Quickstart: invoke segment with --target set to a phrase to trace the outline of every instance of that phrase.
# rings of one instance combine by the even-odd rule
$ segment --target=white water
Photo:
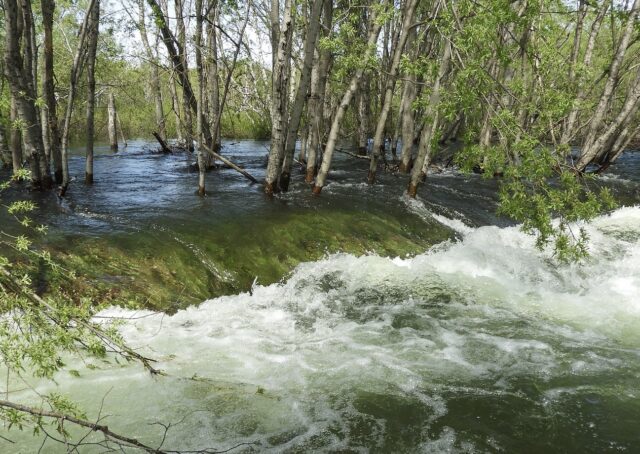
[[[559,266],[534,247],[534,240],[515,228],[485,227],[474,229],[457,220],[440,219],[464,236],[460,242],[440,245],[421,255],[408,259],[338,254],[317,262],[301,264],[283,284],[255,287],[251,293],[218,298],[169,316],[114,308],[100,315],[130,319],[121,328],[129,344],[158,359],[167,377],[152,378],[139,367],[97,363],[98,370],[79,368],[82,377],[59,376],[60,387],[89,409],[96,406],[106,393],[104,412],[115,415],[109,421],[112,428],[153,444],[163,431],[149,422],[181,422],[169,431],[166,447],[183,449],[229,448],[239,443],[257,443],[251,449],[275,452],[352,451],[465,452],[543,446],[539,434],[518,429],[519,423],[551,420],[573,447],[640,447],[640,439],[625,426],[625,418],[640,417],[640,272],[640,207],[620,209],[585,226],[591,238],[591,261],[583,266]],[[427,218],[429,211],[418,202],[409,208]],[[614,425],[597,415],[610,411]]]

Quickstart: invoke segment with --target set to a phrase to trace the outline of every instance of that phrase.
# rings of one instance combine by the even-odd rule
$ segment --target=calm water
[[[586,226],[591,238],[592,259],[587,265],[560,267],[514,226],[495,216],[494,183],[452,172],[431,176],[415,202],[401,196],[406,179],[386,174],[374,188],[363,184],[367,163],[348,164],[341,156],[321,197],[311,197],[307,186],[297,182],[290,193],[270,201],[234,171],[224,170],[208,175],[209,198],[194,197],[197,175],[186,171],[186,156],[151,155],[140,142],[116,155],[105,153],[96,158],[96,185],[88,190],[76,181],[64,205],[42,201],[56,234],[100,236],[170,229],[178,236],[194,237],[229,225],[249,226],[259,218],[280,219],[293,213],[374,212],[390,214],[412,224],[420,221],[426,229],[452,229],[456,238],[408,258],[340,254],[300,265],[282,283],[254,287],[251,292],[213,299],[170,315],[112,308],[101,315],[128,318],[121,330],[131,345],[156,358],[168,376],[152,378],[139,367],[100,362],[92,369],[78,363],[79,378],[64,374],[58,377],[59,391],[69,393],[87,409],[96,408],[103,399],[109,427],[154,445],[163,433],[154,421],[177,424],[169,431],[164,448],[185,450],[237,448],[236,452],[640,452],[640,154],[627,154],[604,180],[627,206]],[[226,146],[225,153],[260,179],[264,175],[267,143],[243,142]],[[18,448],[0,441],[1,452],[32,452],[40,444],[25,436]],[[72,171],[82,182],[82,159],[72,159]],[[46,452],[62,448],[51,443]]]

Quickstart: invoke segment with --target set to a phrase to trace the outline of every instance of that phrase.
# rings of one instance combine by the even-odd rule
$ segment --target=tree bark
[[[52,183],[45,156],[40,119],[35,102],[37,96],[33,76],[33,16],[30,2],[26,0],[9,0],[4,2],[5,18],[5,63],[4,67],[5,75],[8,81],[18,115],[22,123],[23,133],[24,150],[30,165],[32,185],[37,188],[50,188]]]
[[[313,0],[306,37],[304,48],[304,58],[302,71],[294,103],[291,111],[285,144],[284,155],[284,161],[282,167],[279,184],[282,191],[288,191],[292,165],[299,128],[305,103],[308,97],[313,61],[314,51],[317,45],[320,25],[320,19],[324,0]]]
[[[310,122],[306,168],[305,182],[309,184],[313,183],[316,173],[316,164],[318,152],[324,136],[324,114],[325,98],[327,83],[327,79],[332,57],[331,52],[327,49],[319,49],[318,52],[317,64],[312,70],[311,97],[309,101],[308,111],[309,121]],[[333,16],[333,0],[325,0],[323,9],[322,24],[322,33],[323,37],[328,37],[332,28]]]
[[[159,69],[159,60],[157,54],[157,48],[154,50],[151,45],[149,39],[145,19],[145,5],[144,0],[139,0],[139,8],[140,6],[138,27],[143,45],[150,67],[150,87],[154,101],[155,110],[156,130],[159,135],[164,139],[166,138],[166,125],[164,116],[164,112],[162,92],[160,84]]]
[[[22,168],[23,163],[22,142],[22,135],[20,130],[14,126],[16,122],[19,118],[15,96],[11,94],[10,122],[9,147],[11,152],[13,173],[15,174],[18,170]]]
[[[108,95],[108,103],[107,107],[108,113],[107,125],[109,141],[111,151],[116,152],[119,147],[117,133],[117,123],[116,116],[117,114],[114,94],[111,91]]]
[[[57,104],[55,96],[54,79],[53,27],[53,16],[55,8],[55,4],[54,0],[41,0],[41,7],[43,19],[44,43],[43,86],[42,91],[46,106],[43,117],[42,127],[47,139],[44,144],[45,148],[53,164],[55,184],[62,184],[62,163],[60,145],[60,134],[58,126],[57,109]]]
[[[266,195],[272,195],[277,189],[277,180],[280,173],[280,166],[283,158],[286,136],[285,123],[287,116],[287,100],[289,81],[288,77],[290,73],[289,69],[291,56],[289,46],[290,36],[293,32],[292,0],[285,0],[284,16],[275,50],[275,59],[272,74],[272,95],[271,116],[272,122],[271,145],[266,173],[264,190]],[[279,3],[277,0],[272,0],[272,21]]]
[[[61,198],[65,195],[70,183],[70,177],[68,163],[68,148],[71,118],[78,82],[84,67],[84,60],[86,48],[86,42],[88,30],[88,24],[90,20],[91,12],[95,7],[99,8],[99,0],[90,0],[87,11],[80,30],[79,38],[70,73],[70,78],[67,103],[65,114],[61,143],[61,148],[63,168],[63,180],[60,191]]]
[[[184,21],[183,0],[175,0],[175,8],[177,28],[177,43],[179,66],[177,69],[182,75],[182,79],[188,79],[188,61],[186,37],[186,30]],[[192,90],[183,90],[183,104],[186,106],[193,106],[191,110],[185,107],[183,122],[183,136],[188,150],[193,152],[193,119],[192,110],[198,115],[197,101]]]
[[[619,79],[619,73],[636,25],[636,21],[640,10],[640,0],[635,0],[629,14],[623,33],[608,71],[608,77],[598,104],[593,115],[588,132],[583,145],[583,150],[579,159],[576,165],[576,169],[581,172],[594,160],[601,151],[600,147],[606,142],[599,136],[606,112],[615,88]]]
[[[368,177],[368,183],[372,185],[375,181],[377,167],[377,162],[384,153],[384,134],[388,116],[392,106],[394,88],[401,58],[410,33],[410,29],[414,20],[414,13],[419,0],[406,0],[404,4],[404,8],[402,26],[394,51],[392,60],[386,82],[383,102],[376,127]]]
[[[87,139],[86,146],[85,183],[89,185],[93,184],[94,138],[95,86],[96,86],[95,75],[95,65],[97,49],[99,30],[100,11],[99,2],[97,2],[93,9],[89,13],[90,15],[88,35],[87,66],[87,93],[86,128]]]
[[[428,105],[425,112],[426,123],[423,128],[418,149],[417,157],[411,173],[411,179],[406,193],[412,198],[416,198],[418,186],[423,176],[423,172],[429,160],[434,134],[438,127],[439,121],[439,100],[444,80],[448,73],[452,54],[451,44],[448,40],[444,40],[442,57],[440,59],[440,66],[437,78],[433,85]]]
[[[364,68],[359,68],[353,76],[346,91],[343,95],[339,106],[335,114],[328,137],[327,142],[323,156],[321,167],[312,190],[314,194],[319,195],[325,184],[328,173],[330,169],[332,158],[336,145],[341,126],[342,119],[357,89],[365,70]],[[375,44],[378,38],[382,25],[378,21],[376,12],[374,11],[370,20],[371,24],[368,34],[367,41],[367,46],[363,60],[367,61],[371,56],[375,50]]]

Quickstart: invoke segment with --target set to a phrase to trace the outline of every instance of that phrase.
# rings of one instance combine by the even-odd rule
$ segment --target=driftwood
[[[163,153],[170,154],[174,152],[171,149],[167,144],[157,132],[152,133],[160,145]]]
[[[346,154],[359,159],[370,160],[370,157],[366,156],[361,156],[343,149],[336,148],[336,151]]]
[[[205,145],[204,144],[200,146],[202,146],[204,150],[214,157],[238,172],[254,183],[259,183],[259,181],[254,177],[243,169],[238,166],[226,158],[215,152]]]

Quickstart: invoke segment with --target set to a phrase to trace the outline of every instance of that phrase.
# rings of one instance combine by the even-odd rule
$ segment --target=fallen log
[[[161,147],[162,152],[166,154],[170,154],[173,153],[171,149],[167,144],[157,132],[152,133],[160,145]]]
[[[202,145],[203,149],[215,158],[221,161],[244,176],[248,179],[254,183],[259,183],[259,181],[254,177],[243,169],[238,166],[226,158],[210,149],[210,148],[203,144]]]

